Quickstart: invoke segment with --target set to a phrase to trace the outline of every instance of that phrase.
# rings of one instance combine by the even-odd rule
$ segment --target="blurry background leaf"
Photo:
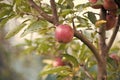
[[[21,24],[10,31],[6,34],[5,38],[7,39],[12,37],[18,33],[23,27],[25,27],[26,24],[22,23],[24,24]]]
[[[39,21],[34,21],[30,23],[30,24],[24,31],[21,36],[22,37],[30,33],[39,31],[41,28],[42,27],[47,27],[47,25],[46,21],[38,20]]]
[[[94,24],[95,24],[96,20],[96,18],[95,13],[91,12],[86,12],[87,14],[88,19]]]
[[[68,70],[69,72],[70,68],[66,66],[58,66],[60,67],[56,67],[49,70],[46,70],[40,73],[41,77],[43,75],[49,74],[60,73],[62,71],[67,71]]]
[[[79,64],[76,58],[71,55],[67,54],[63,54],[63,57],[65,57],[65,60],[72,63],[74,67],[78,67],[79,65]]]

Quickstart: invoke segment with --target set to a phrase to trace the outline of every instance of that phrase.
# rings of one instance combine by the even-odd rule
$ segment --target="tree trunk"
[[[106,60],[102,60],[104,61],[98,63],[98,75],[97,80],[107,80],[107,75],[106,64]]]
[[[99,52],[101,59],[98,63],[98,73],[97,80],[107,80],[107,75],[106,62],[107,64],[106,60],[107,54],[108,54],[106,42],[106,31],[104,27],[105,27],[105,24],[104,24],[100,27],[99,32]],[[101,10],[100,17],[101,20],[105,20],[106,16],[106,11],[103,7]]]

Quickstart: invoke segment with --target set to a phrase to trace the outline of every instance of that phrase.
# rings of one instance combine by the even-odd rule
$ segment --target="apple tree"
[[[34,38],[29,39],[25,38],[25,42],[21,45],[22,49],[21,54],[25,53],[28,54],[32,53],[37,54],[39,55],[37,56],[44,56],[43,62],[46,64],[42,71],[41,70],[39,75],[40,79],[48,78],[49,75],[54,75],[56,79],[57,80],[119,80],[120,78],[120,58],[118,54],[120,49],[119,45],[113,46],[112,48],[113,42],[114,42],[118,32],[119,32],[120,18],[119,12],[120,4],[119,0],[83,0],[86,2],[82,3],[81,4],[82,0],[79,1],[75,0],[48,0],[48,2],[44,0],[7,0],[9,1],[0,0],[0,28],[4,28],[4,25],[9,21],[13,19],[22,19],[22,20],[21,24],[17,26],[12,28],[6,35],[5,38],[8,39],[14,36],[19,32],[21,32],[21,33],[20,37],[24,37],[29,34],[36,37],[33,39]],[[109,36],[108,32],[112,32],[111,36],[110,34]],[[98,14],[95,10],[99,10]],[[33,33],[38,33],[36,34]]]

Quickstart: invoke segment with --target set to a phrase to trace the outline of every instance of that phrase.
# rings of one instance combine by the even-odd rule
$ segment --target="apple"
[[[64,66],[64,61],[63,63],[62,58],[58,57],[54,59],[56,60],[53,61],[53,66],[56,67],[60,66]]]
[[[102,5],[92,5],[91,7],[95,9],[99,9],[102,8]]]
[[[109,55],[109,57],[117,61],[120,61],[120,58],[117,54],[113,53]]]
[[[58,42],[63,43],[67,43],[71,41],[74,35],[74,32],[72,28],[70,28],[72,27],[67,24],[61,24],[57,26],[56,25],[55,33],[55,37]]]
[[[106,22],[107,20],[105,27],[106,30],[109,30],[113,28],[113,26],[114,28],[117,21],[116,16],[111,14],[107,14],[106,17]]]
[[[113,15],[117,17],[117,9],[113,10],[109,10],[108,13],[109,14]]]
[[[118,6],[120,9],[120,4],[119,0],[114,0]]]
[[[102,6],[103,2],[104,1],[98,0],[89,0],[90,4],[91,2],[91,7],[95,9],[99,9],[102,8],[103,4]]]
[[[96,4],[97,0],[89,0],[89,2],[94,4],[95,2]]]
[[[104,0],[103,3],[103,7],[107,10],[113,10],[118,9],[118,7],[114,0]]]

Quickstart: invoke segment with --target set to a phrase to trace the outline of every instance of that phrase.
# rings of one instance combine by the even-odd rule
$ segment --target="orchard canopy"
[[[3,30],[9,29],[4,37],[7,41],[15,37],[18,33],[20,34],[19,38],[23,38],[24,42],[17,44],[21,49],[20,54],[35,54],[39,56],[44,56],[44,57],[43,61],[45,65],[42,71],[38,74],[41,80],[47,79],[50,75],[54,75],[55,80],[119,80],[120,78],[120,39],[119,35],[120,17],[120,1],[118,0],[0,0],[0,29]],[[16,26],[8,26],[7,24],[13,20],[20,20],[19,24]],[[30,39],[27,38],[28,35],[30,35]],[[16,24],[13,21],[12,24]]]

